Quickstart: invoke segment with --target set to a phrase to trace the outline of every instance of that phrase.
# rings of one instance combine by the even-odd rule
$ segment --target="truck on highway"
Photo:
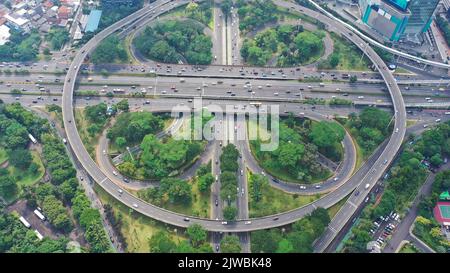
[[[260,102],[250,102],[249,104],[256,107],[259,107],[263,104]]]
[[[121,94],[125,93],[125,90],[120,88],[114,88],[113,91],[113,93],[117,94]]]

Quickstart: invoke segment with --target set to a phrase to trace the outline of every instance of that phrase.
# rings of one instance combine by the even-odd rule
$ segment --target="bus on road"
[[[33,143],[36,144],[37,142],[37,140],[30,134],[28,134],[28,136]]]
[[[35,209],[34,212],[35,215],[43,221],[45,221],[46,218],[45,217],[39,210]]]
[[[19,219],[26,228],[30,228],[31,226],[27,220],[23,217],[21,216]]]

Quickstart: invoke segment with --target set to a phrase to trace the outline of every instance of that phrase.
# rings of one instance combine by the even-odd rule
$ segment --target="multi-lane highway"
[[[329,207],[352,191],[354,187],[360,185],[360,181],[352,186],[347,182],[331,193],[311,204],[292,211],[280,214],[275,219],[271,216],[252,220],[252,225],[246,224],[244,219],[223,225],[220,221],[190,217],[165,210],[144,202],[126,191],[118,192],[119,187],[104,174],[90,157],[83,145],[77,130],[74,120],[73,106],[74,82],[80,66],[88,52],[92,51],[99,42],[117,29],[121,28],[137,18],[156,9],[152,16],[156,16],[163,12],[161,6],[166,10],[170,7],[167,1],[158,1],[153,4],[153,8],[147,7],[129,16],[110,26],[98,34],[86,44],[74,58],[65,79],[64,92],[62,103],[64,122],[69,142],[81,163],[98,184],[114,197],[135,210],[158,220],[177,226],[186,227],[195,222],[200,224],[205,228],[212,231],[248,231],[284,225],[292,222],[309,213],[317,207]],[[377,161],[392,160],[401,143],[406,125],[406,114],[400,91],[391,73],[386,68],[385,64],[373,50],[367,48],[366,53],[376,66],[388,84],[388,88],[393,100],[396,113],[395,126],[397,133],[393,134],[386,148]],[[337,32],[360,46],[360,38],[355,35],[350,35],[346,29],[335,28]],[[333,25],[333,21],[331,21],[327,17],[318,19],[328,25]],[[375,175],[382,175],[378,173],[384,168],[379,168]],[[171,2],[175,7],[178,2]],[[316,18],[321,17],[318,13]]]

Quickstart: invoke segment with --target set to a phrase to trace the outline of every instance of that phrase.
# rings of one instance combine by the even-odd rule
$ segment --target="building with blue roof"
[[[102,11],[100,10],[91,10],[90,14],[89,15],[85,30],[85,32],[91,31],[89,32],[95,32],[98,28],[98,27],[102,13]]]

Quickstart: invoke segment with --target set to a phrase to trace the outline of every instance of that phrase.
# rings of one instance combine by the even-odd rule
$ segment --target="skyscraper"
[[[420,42],[420,37],[422,33],[427,31],[432,21],[433,13],[437,6],[440,0],[359,0],[359,6],[362,16],[362,21],[371,27],[383,36],[392,41],[398,41],[402,39],[406,39],[415,42]]]
[[[410,39],[415,39],[419,34],[427,31],[432,21],[432,17],[435,10],[440,0],[411,0],[407,8],[411,11],[411,15],[409,19],[404,32],[404,36]]]

